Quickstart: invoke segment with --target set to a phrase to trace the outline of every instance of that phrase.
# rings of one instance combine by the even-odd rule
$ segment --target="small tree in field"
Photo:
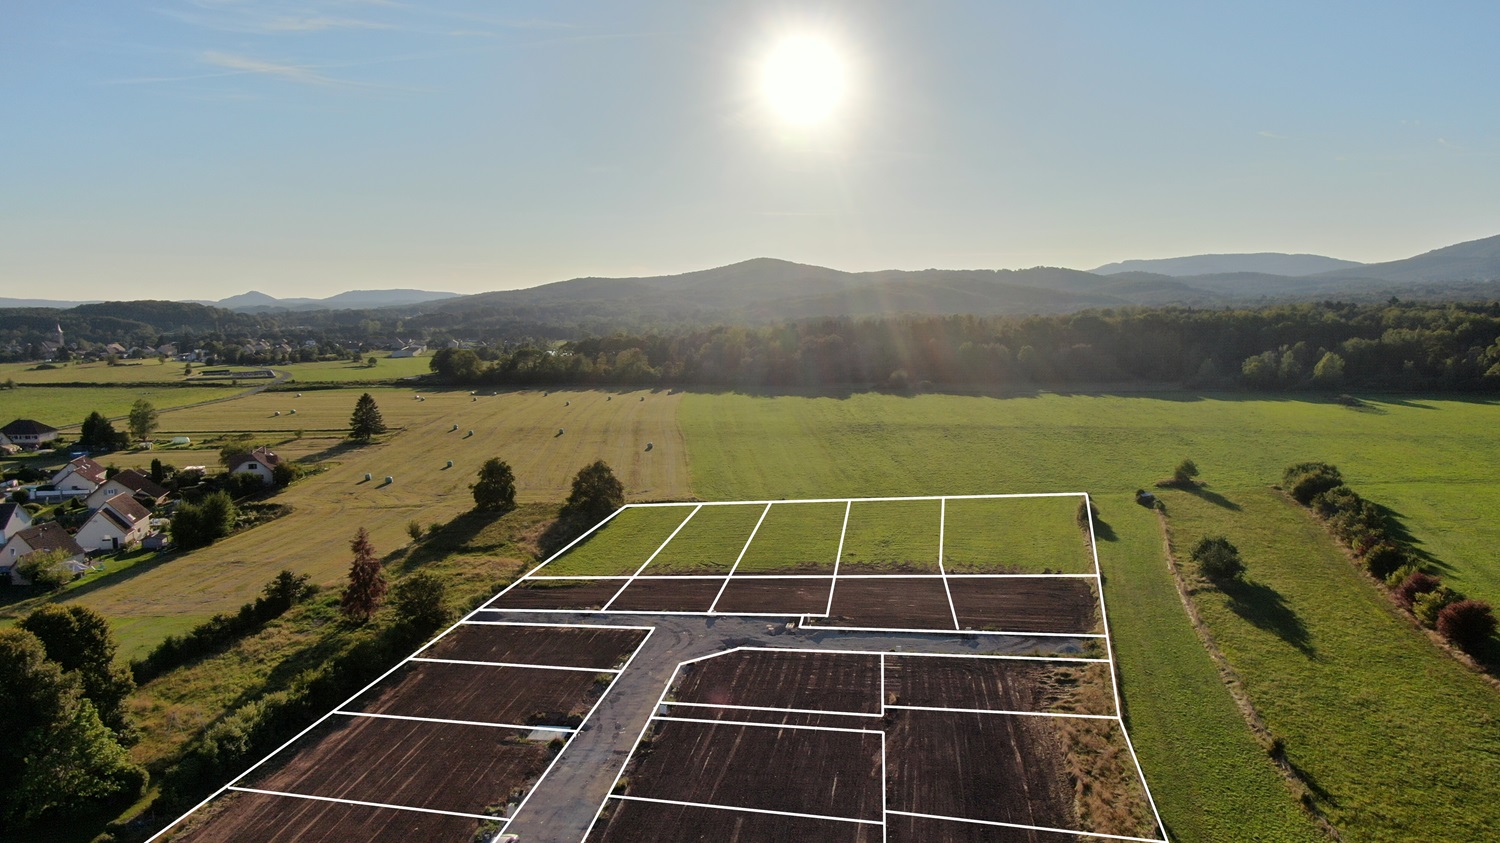
[[[580,470],[573,480],[571,492],[562,510],[563,516],[591,526],[607,517],[625,503],[623,486],[606,462],[599,460]]]
[[[1191,552],[1192,560],[1197,563],[1202,574],[1209,579],[1217,582],[1239,578],[1245,569],[1236,547],[1224,537],[1205,537],[1200,540]]]
[[[387,589],[387,584],[366,529],[361,526],[351,544],[354,558],[350,568],[349,581],[341,600],[341,610],[346,617],[358,623],[366,623],[379,607]]]
[[[1465,599],[1446,605],[1438,614],[1436,629],[1446,638],[1466,651],[1475,652],[1496,630],[1497,622],[1488,603],[1472,599]]]
[[[366,391],[357,401],[351,419],[350,438],[363,442],[369,441],[373,436],[385,433],[387,429],[382,416],[376,403],[372,396]]]
[[[423,571],[398,581],[393,590],[393,601],[398,619],[410,625],[420,636],[424,637],[448,624],[453,619],[447,604],[446,587],[442,580],[434,574]]]
[[[1174,469],[1173,479],[1176,484],[1180,486],[1189,486],[1193,483],[1193,479],[1199,475],[1199,470],[1192,459],[1185,459]]]
[[[419,542],[423,536],[423,529],[420,523],[415,520],[410,520],[406,527],[406,532],[413,543]]]
[[[508,464],[497,458],[491,458],[484,463],[478,473],[478,481],[471,486],[476,509],[483,510],[509,510],[514,508],[516,491],[513,472]]]
[[[128,418],[128,428],[133,441],[143,442],[149,439],[150,435],[158,429],[159,425],[158,413],[152,404],[144,399],[137,399],[132,406]]]

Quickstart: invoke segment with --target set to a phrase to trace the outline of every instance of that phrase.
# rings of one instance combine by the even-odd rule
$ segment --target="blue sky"
[[[156,0],[146,3],[7,0],[0,10],[0,295],[63,298],[217,298],[254,288],[279,296],[326,296],[345,289],[407,287],[466,292],[526,286],[580,276],[676,273],[765,255],[847,269],[1091,267],[1113,260],[1238,251],[1308,252],[1378,262],[1500,232],[1499,4],[1492,2],[874,2],[440,2],[436,0]],[[832,46],[846,70],[849,94],[825,122],[810,128],[779,121],[756,89],[762,59],[785,37],[809,34]]]

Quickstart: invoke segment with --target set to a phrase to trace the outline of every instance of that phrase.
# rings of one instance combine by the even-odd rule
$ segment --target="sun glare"
[[[845,98],[847,85],[847,70],[844,60],[828,41],[813,36],[799,35],[784,39],[772,49],[762,68],[761,91],[772,111],[787,123],[802,126],[810,126],[826,122],[838,109]]]

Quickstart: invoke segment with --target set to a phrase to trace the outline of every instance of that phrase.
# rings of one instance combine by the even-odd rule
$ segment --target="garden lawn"
[[[941,502],[937,500],[893,501],[856,501],[852,505],[845,534],[840,574],[876,573],[939,573],[939,532],[941,517]]]
[[[703,506],[641,573],[645,576],[672,574],[729,574],[766,507],[763,503],[728,506]],[[682,514],[690,510],[673,508]]]
[[[1083,532],[1076,522],[1076,513],[1082,496],[1060,497],[947,500],[944,524],[944,568],[949,573],[1094,573],[1094,564]]]
[[[754,540],[740,562],[736,574],[773,573],[833,573],[838,554],[845,516],[849,505],[844,502],[821,502],[817,503],[774,503],[756,533]]]
[[[540,576],[634,576],[694,511],[694,506],[653,507],[628,507],[580,543],[533,573]]]

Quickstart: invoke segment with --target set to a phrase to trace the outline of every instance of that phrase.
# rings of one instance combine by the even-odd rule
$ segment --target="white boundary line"
[[[581,841],[588,841],[610,798],[616,798],[614,792],[640,743],[651,727],[654,717],[660,710],[668,694],[671,690],[684,663],[680,662],[673,670],[656,702],[651,709],[651,713],[645,721],[641,730],[622,763],[620,768],[596,811]]]
[[[528,571],[494,596],[480,608],[488,607],[502,596],[525,580],[527,576],[544,567],[599,530],[628,508],[628,506],[622,506],[559,550],[551,556]]]
[[[716,614],[715,609],[743,557],[751,545],[757,532],[773,505],[768,503],[765,507],[737,557],[708,610],[708,614],[712,615]]]
[[[1089,719],[1095,719],[1115,721],[1119,718],[1115,715],[1086,714],[1078,713],[1012,710],[972,709],[947,707],[893,704],[885,706],[885,710],[907,710],[924,712],[1024,716]]]
[[[943,498],[955,500],[1008,499],[1035,498],[1075,497],[1087,494],[1079,490],[1077,492],[1018,493],[955,495],[895,496],[850,498],[846,497],[833,498],[777,499],[697,502],[699,501],[634,503],[626,504],[624,508],[637,508],[687,506],[729,506],[758,505],[770,503],[799,504],[830,503],[838,503],[854,500],[874,502],[914,501],[937,500]]]
[[[1065,633],[1026,631],[1021,630],[1007,631],[962,629],[962,630],[927,628],[856,627],[816,624],[805,624],[806,629],[818,631],[836,631],[870,633],[908,633],[928,635],[946,635],[969,636],[975,635],[992,636],[1027,637],[1088,638],[1104,638],[1105,634],[1093,633]],[[618,614],[639,614],[621,612]],[[676,613],[680,614],[700,614],[698,613]],[[821,616],[803,616],[816,618]]]
[[[940,503],[940,510],[938,548],[938,559],[939,574],[942,578],[943,585],[952,616],[954,629],[958,631],[962,628],[960,624],[944,567],[943,559],[946,519],[946,498],[941,498]]]
[[[799,730],[871,735],[884,735],[883,731],[872,729],[857,729],[845,727],[825,727],[817,726],[769,723],[762,723],[751,721],[742,721],[683,717],[671,715],[659,715],[654,714],[651,719],[660,722],[678,722],[700,724]],[[669,706],[676,704],[668,702]]]
[[[409,661],[421,663],[425,663],[512,668],[595,673],[620,673],[622,669],[616,668],[607,669],[584,667],[524,664],[526,663],[494,662],[418,657],[413,657]]]
[[[617,630],[629,630],[649,632],[656,628],[651,626],[631,626],[619,625],[554,623],[534,622],[473,620],[466,618],[459,623],[469,625],[510,626],[556,628],[600,629]],[[474,611],[495,611],[481,608]]]
[[[528,725],[449,719],[352,711],[339,708],[332,713],[350,717],[394,720],[498,728],[529,732],[541,730],[553,732],[572,733],[578,730],[572,727],[541,725]]]
[[[1108,659],[1071,656],[1047,656],[1001,653],[941,653],[848,649],[783,647],[756,645],[743,645],[682,661],[680,665],[693,664],[737,652],[752,651],[877,656],[885,655],[896,659],[909,658],[998,659],[1024,661],[1049,661],[1080,663],[1105,663]],[[940,631],[940,634],[954,634],[950,631]],[[870,632],[861,628],[860,632]],[[671,704],[682,704],[675,701]]]
[[[1055,573],[1051,574],[1033,573],[921,573],[895,572],[891,573],[839,574],[840,579],[888,579],[892,578],[915,579],[923,578],[976,579],[1031,578],[1038,579],[1061,578],[1076,578],[1095,579],[1096,575],[1089,573]],[[634,577],[627,575],[596,576],[584,575],[550,576],[542,575],[526,577],[527,581],[534,582],[561,581],[612,581],[636,579],[641,580],[692,580],[729,578],[730,574],[644,574]],[[810,574],[784,574],[764,571],[732,574],[739,579],[832,579],[834,573]]]
[[[831,617],[831,608],[839,574],[839,569],[849,521],[853,500],[845,500],[846,507],[834,563],[833,580],[830,584],[827,605],[823,617]]]
[[[1139,841],[1139,843],[1167,843],[1163,838],[1145,838],[1080,831],[997,821],[963,818],[895,810],[886,810],[887,814],[937,820],[1010,828],[1033,830],[1069,835],[1128,841]]]
[[[822,815],[734,806],[699,803],[665,799],[611,794],[606,797],[606,802],[612,798],[617,800],[664,804],[680,806],[794,817],[818,820],[874,825],[883,825],[884,821]]]
[[[701,505],[694,508],[659,546],[612,597],[601,606],[601,611],[609,611],[610,606],[630,585],[640,574],[692,519],[701,509]]]
[[[336,710],[343,708],[395,672],[411,660],[466,623],[482,609],[475,609],[418,649],[411,655],[403,659],[298,733],[148,838],[145,843],[153,843],[192,814],[215,799],[232,789],[236,789],[235,784],[333,716]],[[641,649],[654,631],[653,627],[640,627],[574,624],[553,624],[518,622],[480,622],[486,625],[540,627],[559,626],[606,629],[624,629],[648,632],[635,652]],[[482,817],[486,819],[505,819],[501,818]]]
[[[506,818],[499,816],[478,814],[402,806],[383,803],[336,798],[244,787],[230,786],[226,790],[273,796],[361,806],[468,818],[505,823],[509,822]]]

